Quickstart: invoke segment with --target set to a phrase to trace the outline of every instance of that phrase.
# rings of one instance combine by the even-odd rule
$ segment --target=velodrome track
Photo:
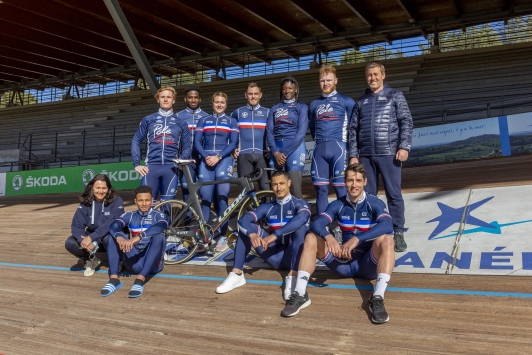
[[[86,279],[63,246],[77,202],[77,194],[7,197],[0,198],[0,222],[3,230],[0,239],[0,354],[11,354],[329,354],[529,354],[532,347],[532,284],[529,277],[472,275],[460,268],[460,275],[396,272],[386,294],[386,306],[390,316],[390,323],[376,326],[371,323],[366,302],[373,284],[365,280],[340,279],[327,270],[314,273],[314,287],[309,288],[312,305],[293,318],[281,318],[279,314],[284,305],[281,295],[281,274],[272,270],[253,267],[245,270],[248,284],[225,295],[216,295],[213,290],[225,277],[230,267],[186,265],[166,266],[163,272],[149,281],[141,299],[127,299],[127,292],[134,279],[123,276],[124,287],[109,298],[99,297],[99,290],[107,281],[106,268]],[[520,186],[527,192],[532,182],[532,155],[404,169],[403,189],[406,194],[429,192],[442,196],[471,189],[489,189]],[[528,193],[504,203],[528,206]],[[133,209],[131,192],[122,192],[127,211]],[[524,207],[517,219],[532,220],[531,210]],[[413,227],[430,219],[423,216],[418,220],[406,220]],[[310,181],[305,181],[305,194],[314,195]],[[511,275],[519,275],[516,269],[529,267],[514,265]],[[522,239],[529,240],[530,233],[523,232]],[[417,208],[409,204],[407,210]]]

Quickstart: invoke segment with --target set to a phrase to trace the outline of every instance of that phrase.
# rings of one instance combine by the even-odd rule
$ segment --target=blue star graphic
[[[472,211],[491,200],[495,196],[492,196],[467,206],[459,208],[453,208],[440,202],[436,202],[441,211],[441,215],[431,220],[426,222],[427,223],[438,221],[439,223],[431,234],[428,239],[430,240],[454,224],[461,222],[465,212],[464,222],[468,224],[495,230],[496,227],[470,215]]]

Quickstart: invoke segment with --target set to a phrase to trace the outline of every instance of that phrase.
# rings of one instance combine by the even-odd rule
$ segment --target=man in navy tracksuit
[[[328,192],[331,178],[338,199],[346,194],[343,174],[347,163],[347,147],[349,122],[351,118],[353,110],[356,105],[353,99],[341,94],[336,91],[337,80],[335,67],[327,65],[321,67],[319,71],[320,85],[322,96],[312,102],[309,109],[309,125],[312,137],[315,141],[311,170],[312,181],[317,193],[317,200],[316,204],[318,214],[324,212],[328,204]]]
[[[262,107],[259,103],[262,96],[261,87],[256,83],[252,82],[248,84],[245,95],[248,105],[238,108],[230,115],[237,120],[240,132],[239,147],[236,149],[234,154],[237,158],[237,167],[239,176],[244,176],[251,173],[257,168],[266,168],[267,166],[265,159],[266,147],[266,140],[265,136],[266,124],[269,113],[269,109]],[[265,172],[259,181],[259,186],[260,190],[268,190],[268,177]]]
[[[262,204],[254,210],[247,213],[239,219],[239,234],[234,253],[235,257],[232,271],[220,286],[216,288],[216,293],[225,293],[245,284],[246,281],[242,271],[247,256],[253,246],[262,259],[274,269],[285,269],[290,270],[288,276],[285,277],[285,285],[283,293],[284,300],[288,300],[297,276],[298,265],[311,213],[307,202],[292,196],[289,192],[291,182],[288,173],[284,171],[277,171],[272,174],[271,186],[276,195],[276,200],[269,203]],[[261,220],[265,220],[270,230],[266,231],[259,225]]]
[[[365,167],[368,177],[368,183],[365,189],[369,194],[377,195],[378,189],[378,176],[382,175],[389,210],[393,220],[395,249],[398,253],[406,251],[407,245],[404,239],[405,223],[404,202],[401,191],[401,172],[402,162],[407,160],[412,143],[413,123],[411,114],[404,96],[401,92],[384,85],[385,71],[383,64],[373,62],[366,65],[366,77],[369,88],[366,92],[358,101],[351,120],[349,136],[349,152],[350,164],[360,161]]]
[[[109,271],[110,279],[100,292],[101,296],[109,296],[123,285],[119,278],[119,261],[123,262],[127,269],[137,276],[128,296],[133,299],[139,297],[143,294],[145,278],[151,273],[157,273],[163,270],[164,264],[164,254],[166,242],[164,234],[169,222],[169,218],[166,214],[152,209],[151,204],[152,198],[151,187],[143,185],[135,188],[135,202],[138,207],[137,211],[125,213],[113,222],[108,229],[111,235],[107,243],[107,251],[109,262]]]
[[[159,111],[143,118],[133,139],[131,149],[134,168],[143,177],[140,185],[147,185],[153,187],[153,201],[151,205],[155,205],[157,197],[160,193],[160,200],[163,201],[175,198],[178,182],[177,172],[178,168],[172,159],[189,159],[191,152],[192,142],[187,124],[184,120],[180,120],[173,112],[172,106],[175,102],[176,92],[172,87],[161,87],[155,96],[160,106]],[[141,144],[145,138],[148,146],[145,160],[146,166],[140,165],[141,155]]]
[[[185,109],[177,113],[178,118],[185,121],[190,132],[192,151],[190,159],[194,159],[196,163],[188,165],[194,182],[196,181],[198,167],[200,160],[199,156],[193,145],[195,132],[198,121],[203,117],[207,116],[208,114],[200,109],[201,97],[201,91],[198,85],[190,85],[185,88],[185,96],[184,100],[187,106]],[[189,192],[186,180],[182,170],[179,170],[179,179],[181,184],[184,201],[188,201],[189,196]]]
[[[364,167],[360,164],[352,164],[345,169],[346,196],[329,204],[324,212],[317,217],[310,227],[310,233],[306,236],[298,270],[297,281],[288,303],[281,313],[282,316],[289,317],[298,314],[299,310],[311,304],[306,288],[311,274],[316,269],[316,256],[331,270],[344,277],[355,277],[369,279],[377,279],[373,295],[369,298],[370,310],[373,314],[372,321],[376,323],[383,323],[389,320],[384,304],[384,294],[394,268],[395,258],[392,234],[393,230],[391,218],[387,211],[384,203],[377,197],[363,191],[367,181]],[[336,219],[342,232],[342,245],[340,245],[327,227]]]

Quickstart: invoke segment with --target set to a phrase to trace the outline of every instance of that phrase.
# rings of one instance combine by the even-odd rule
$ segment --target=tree
[[[14,99],[13,96],[13,91],[7,91],[5,92],[0,97],[0,108],[2,108],[7,107],[9,103],[13,99],[13,102],[17,104],[21,104],[20,100],[22,99],[22,101],[24,105],[37,103],[37,98],[35,98],[35,96],[28,92],[20,92],[20,97],[19,94],[15,92],[15,94]]]
[[[367,52],[362,52],[358,50],[350,50],[345,52],[341,55],[340,62],[342,64],[353,64],[362,62],[377,61],[388,59],[396,58],[400,58],[406,56],[399,50],[392,50],[388,49],[384,46],[378,46],[370,48]]]
[[[499,35],[504,44],[509,44],[527,42],[532,41],[532,16],[522,16],[509,19],[502,29],[499,30]]]

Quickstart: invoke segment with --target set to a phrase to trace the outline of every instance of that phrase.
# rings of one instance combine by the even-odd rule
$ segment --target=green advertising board
[[[64,168],[37,170],[25,171],[6,173],[5,190],[5,196],[44,194],[72,192],[82,192],[88,182],[96,175],[101,173],[105,174],[109,177],[114,188],[118,190],[133,189],[139,185],[141,177],[133,168],[133,164],[129,162],[103,164]]]

